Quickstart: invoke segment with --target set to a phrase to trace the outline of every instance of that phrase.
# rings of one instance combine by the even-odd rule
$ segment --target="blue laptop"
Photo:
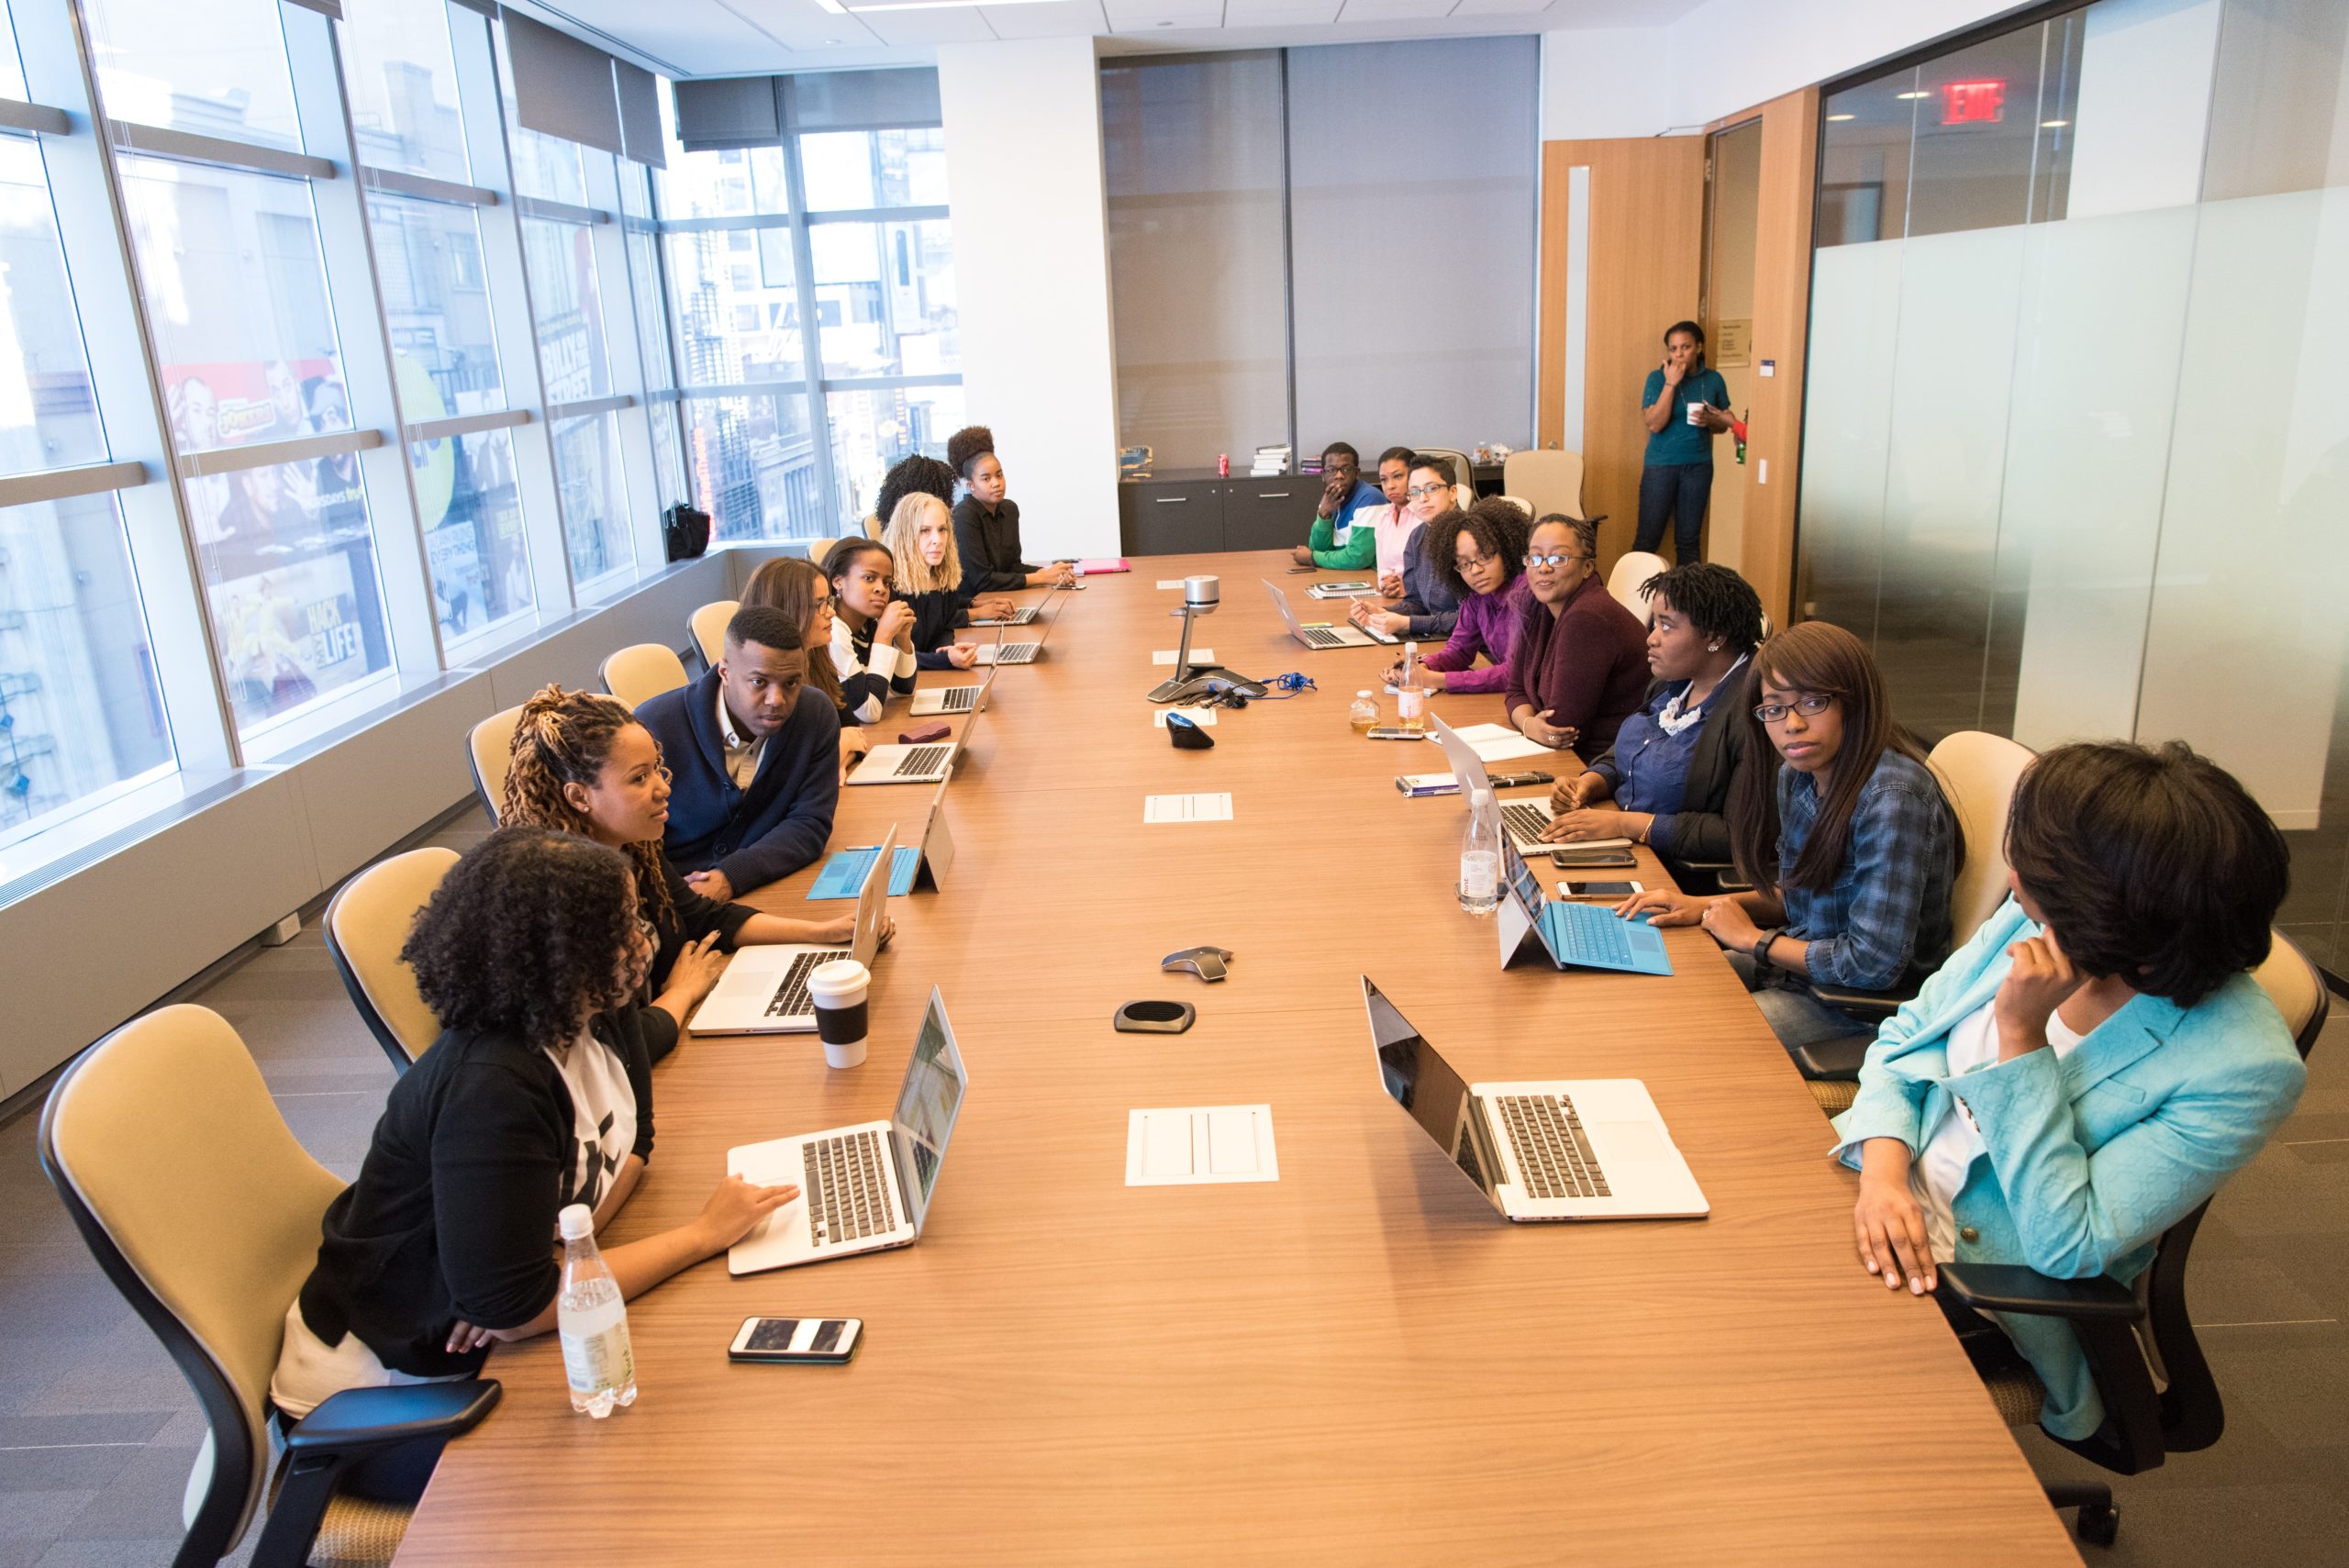
[[[1504,970],[1530,951],[1544,953],[1555,968],[1580,967],[1658,975],[1672,974],[1662,935],[1643,919],[1625,920],[1605,906],[1546,901],[1535,873],[1505,837],[1501,847],[1504,896],[1497,916]]]

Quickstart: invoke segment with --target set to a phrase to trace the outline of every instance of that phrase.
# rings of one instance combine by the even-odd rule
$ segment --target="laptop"
[[[1346,622],[1303,624],[1299,622],[1284,589],[1267,579],[1262,580],[1291,635],[1310,649],[1367,646],[1376,643],[1393,644],[1397,639],[1386,634],[1373,634]]]
[[[968,623],[972,628],[1025,626],[1034,623],[1038,616],[1038,606],[1032,605],[1018,606],[1009,616],[998,617],[973,617]]]
[[[886,1121],[873,1121],[729,1150],[728,1172],[761,1184],[797,1184],[803,1195],[775,1210],[729,1250],[729,1273],[738,1275],[910,1245],[922,1230],[968,1083],[938,988],[933,986],[892,1116]]]
[[[991,672],[976,684],[941,686],[918,686],[908,710],[910,717],[973,714],[978,711],[993,675]]]
[[[1574,967],[1658,975],[1673,973],[1662,935],[1644,919],[1625,919],[1606,905],[1545,901],[1537,877],[1513,844],[1501,849],[1502,902],[1496,913],[1503,969],[1529,951],[1540,951],[1558,969]]]
[[[1709,1208],[1642,1082],[1635,1079],[1535,1081],[1468,1084],[1364,975],[1363,984],[1381,1086],[1508,1220],[1522,1222],[1703,1217]]]
[[[718,982],[693,1016],[688,1029],[693,1034],[807,1032],[815,1029],[814,1008],[807,992],[807,977],[814,967],[837,959],[852,958],[871,968],[880,950],[896,839],[894,823],[886,833],[860,885],[851,947],[842,949],[802,943],[750,945],[736,951]]]
[[[1004,624],[998,623],[996,629],[996,641],[993,644],[982,644],[976,650],[975,662],[979,667],[1030,663],[1040,656],[1043,645],[1041,640],[1007,643],[1003,640]]]
[[[919,844],[920,857],[917,864],[916,885],[926,884],[934,891],[942,890],[943,879],[952,867],[955,852],[945,808],[945,795],[951,781],[942,779],[934,791],[926,816]]]
[[[1496,795],[1495,804],[1512,843],[1520,854],[1548,855],[1564,849],[1628,849],[1631,841],[1624,838],[1576,840],[1571,844],[1546,842],[1540,838],[1554,817],[1545,798],[1501,801]],[[1469,799],[1475,788],[1493,788],[1485,763],[1451,726],[1431,713],[1428,718],[1430,729],[1450,761],[1462,800]]]
[[[843,783],[848,785],[938,784],[949,777],[955,755],[969,734],[977,714],[984,710],[987,689],[995,676],[991,671],[971,701],[970,715],[960,733],[939,741],[916,744],[895,742],[874,746],[860,760]]]

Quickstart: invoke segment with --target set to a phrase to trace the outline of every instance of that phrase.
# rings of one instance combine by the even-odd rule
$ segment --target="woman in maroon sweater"
[[[1596,524],[1550,513],[1538,521],[1529,541],[1525,576],[1531,594],[1509,662],[1507,700],[1511,722],[1531,739],[1551,749],[1579,747],[1592,756],[1610,746],[1623,720],[1642,708],[1648,679],[1642,625],[1610,595],[1595,574]]]

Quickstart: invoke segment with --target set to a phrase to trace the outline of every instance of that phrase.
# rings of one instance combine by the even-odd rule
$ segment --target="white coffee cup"
[[[1692,401],[1687,406],[1687,423],[1691,426],[1700,426],[1702,422],[1702,410],[1707,406],[1703,403]]]
[[[807,988],[828,1064],[837,1070],[861,1065],[867,1056],[867,1006],[870,974],[864,964],[852,959],[832,961],[818,966],[807,975]]]

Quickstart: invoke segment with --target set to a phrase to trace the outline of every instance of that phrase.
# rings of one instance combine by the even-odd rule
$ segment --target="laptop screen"
[[[1476,1109],[1465,1082],[1365,976],[1363,983],[1383,1089],[1497,1207],[1503,1207],[1482,1146]]]
[[[910,1218],[918,1232],[922,1226],[966,1088],[966,1071],[952,1035],[941,993],[934,987],[914,1047],[892,1119]]]
[[[1465,802],[1475,788],[1490,788],[1489,776],[1482,762],[1468,744],[1448,725],[1432,714],[1430,717],[1431,728],[1452,766],[1460,797]]]

